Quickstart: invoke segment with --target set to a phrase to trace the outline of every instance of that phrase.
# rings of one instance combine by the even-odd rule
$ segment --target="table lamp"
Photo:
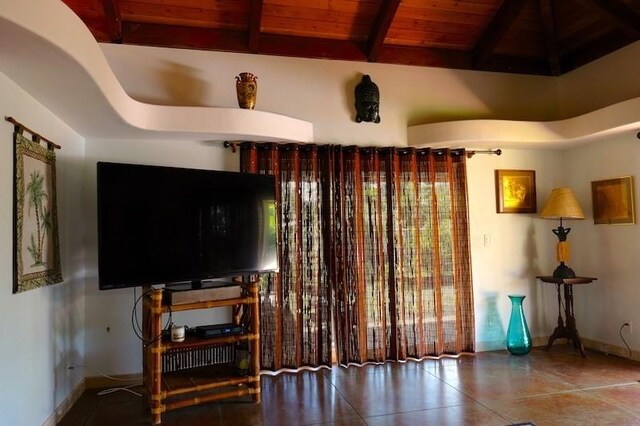
[[[559,240],[557,246],[557,259],[560,263],[553,273],[553,278],[575,278],[575,273],[570,267],[566,265],[570,257],[570,248],[566,238],[572,228],[563,228],[562,223],[563,219],[584,219],[585,216],[578,202],[570,188],[554,188],[546,202],[541,212],[540,217],[544,219],[560,219],[560,226],[552,230]]]

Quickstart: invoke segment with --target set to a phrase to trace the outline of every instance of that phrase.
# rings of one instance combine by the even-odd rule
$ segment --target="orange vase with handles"
[[[256,101],[257,91],[257,76],[248,72],[244,72],[236,76],[236,88],[239,107],[245,109],[254,109]]]

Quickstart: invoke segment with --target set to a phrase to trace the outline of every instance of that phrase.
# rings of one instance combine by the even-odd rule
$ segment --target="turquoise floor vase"
[[[523,306],[523,301],[526,296],[522,295],[508,295],[511,301],[511,313],[506,338],[506,346],[509,352],[514,355],[527,355],[531,350],[532,345],[531,338],[524,313]]]

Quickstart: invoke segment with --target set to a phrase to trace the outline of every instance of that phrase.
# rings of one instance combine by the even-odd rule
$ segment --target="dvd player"
[[[199,326],[196,327],[196,336],[203,339],[216,337],[227,336],[231,335],[242,334],[244,330],[243,326],[231,323],[222,324]]]

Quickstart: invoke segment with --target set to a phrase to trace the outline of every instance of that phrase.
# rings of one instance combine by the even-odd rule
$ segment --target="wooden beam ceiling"
[[[367,48],[367,59],[371,62],[375,62],[377,59],[379,51],[382,46],[400,4],[400,0],[390,0],[383,2],[372,31]]]
[[[556,76],[561,74],[560,55],[558,45],[558,40],[555,17],[552,0],[540,0],[539,4],[541,21],[543,26],[545,43],[547,50],[550,73]]]
[[[612,20],[617,25],[620,30],[626,34],[633,40],[638,40],[640,37],[640,17],[630,8],[625,4],[617,0],[580,0],[578,1],[584,5],[591,5],[595,7],[605,16]]]
[[[259,49],[261,30],[262,8],[263,4],[263,0],[251,0],[251,14],[249,28],[249,51],[252,53],[258,53]]]
[[[488,60],[493,51],[506,32],[507,32],[520,13],[527,0],[504,0],[502,5],[478,40],[472,52],[473,62],[475,68],[481,68]]]
[[[107,26],[108,34],[111,42],[116,43],[120,43],[122,40],[122,21],[118,2],[115,0],[102,0]]]
[[[427,2],[421,0],[185,0],[63,0],[85,23],[98,41],[105,42],[313,58],[376,62],[420,66],[549,75],[560,75],[640,39],[640,0],[440,0]]]

